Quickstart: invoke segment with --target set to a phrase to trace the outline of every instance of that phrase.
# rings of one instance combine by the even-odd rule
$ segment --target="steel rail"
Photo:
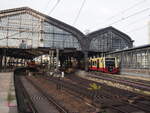
[[[69,113],[68,110],[65,110],[67,109],[58,104],[58,102],[57,102],[49,95],[39,87],[32,81],[26,77],[26,78],[38,91],[43,94],[43,96],[47,97],[45,98],[49,100],[49,102],[53,104],[57,109],[58,110],[62,113]]]

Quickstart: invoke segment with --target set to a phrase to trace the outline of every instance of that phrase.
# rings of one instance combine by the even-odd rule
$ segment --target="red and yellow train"
[[[119,63],[116,57],[100,57],[96,58],[90,58],[89,61],[89,70],[96,71],[101,71],[102,72],[114,74],[115,73],[119,73]]]

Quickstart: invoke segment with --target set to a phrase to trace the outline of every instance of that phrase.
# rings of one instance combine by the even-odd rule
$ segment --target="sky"
[[[75,27],[84,33],[87,33],[100,29],[110,26],[112,26],[130,36],[134,42],[134,46],[139,46],[143,45],[148,44],[150,43],[150,34],[149,36],[150,28],[150,0],[0,0],[0,10],[8,9],[13,8],[22,7],[26,6],[41,12],[66,23],[70,25]],[[83,2],[84,1],[85,1],[79,16],[76,22],[75,21],[75,20]],[[57,4],[55,8],[53,7]]]

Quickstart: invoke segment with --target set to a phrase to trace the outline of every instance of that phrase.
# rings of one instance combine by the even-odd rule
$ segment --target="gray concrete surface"
[[[0,73],[0,113],[17,113],[17,105],[15,95],[15,93],[13,81],[13,73],[11,72],[7,72],[3,73]],[[12,109],[13,106],[13,111]],[[14,112],[11,112],[12,111]]]

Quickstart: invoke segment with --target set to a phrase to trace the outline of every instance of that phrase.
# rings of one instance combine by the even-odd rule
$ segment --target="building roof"
[[[22,7],[18,8],[15,8],[11,9],[3,10],[0,11],[0,18],[6,16],[18,14],[27,12],[28,13],[33,13],[37,14],[33,16],[43,17],[41,18],[45,21],[46,21],[51,24],[58,27],[59,28],[60,28],[68,32],[73,34],[75,36],[79,38],[83,38],[84,36],[84,34],[80,31],[74,27],[67,24],[63,22],[53,18],[47,15],[35,10],[28,7]]]
[[[148,48],[150,48],[150,44],[146,44],[146,45],[139,46],[131,48],[127,48],[125,49],[112,52],[108,53],[109,54],[117,53],[130,51],[134,50],[138,50]]]
[[[101,34],[110,30],[116,32],[125,37],[126,37],[126,39],[130,40],[132,42],[134,41],[126,34],[122,32],[111,26],[101,29],[95,31],[88,34],[87,33],[87,37],[93,37],[97,35]]]

